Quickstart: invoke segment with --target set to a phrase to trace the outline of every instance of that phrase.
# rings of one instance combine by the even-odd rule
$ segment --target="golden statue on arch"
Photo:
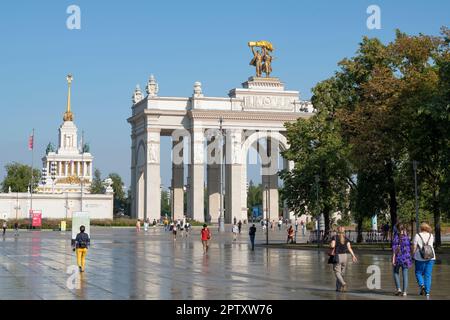
[[[272,44],[268,41],[251,41],[247,43],[251,49],[254,56],[249,65],[255,66],[256,70],[256,76],[261,77],[263,72],[267,75],[265,76],[269,78],[272,71],[272,67],[271,65],[273,58],[270,54],[274,49]],[[254,47],[260,47],[261,51],[257,50],[255,51]]]

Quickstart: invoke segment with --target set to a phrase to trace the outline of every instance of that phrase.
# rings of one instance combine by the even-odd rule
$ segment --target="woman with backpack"
[[[394,278],[395,283],[397,290],[395,294],[397,296],[407,296],[408,280],[408,269],[412,266],[411,251],[411,247],[410,240],[407,234],[406,228],[402,224],[398,224],[396,228],[396,232],[393,239],[392,246],[393,256],[392,254],[392,259]],[[403,284],[403,291],[401,290],[400,281],[400,269],[402,270]]]
[[[415,264],[415,271],[416,279],[420,289],[419,294],[424,295],[428,298],[430,295],[432,275],[432,271],[436,258],[435,252],[433,247],[434,241],[434,237],[432,233],[432,228],[426,223],[422,223],[420,226],[420,233],[416,234],[414,240],[413,244],[413,248]]]

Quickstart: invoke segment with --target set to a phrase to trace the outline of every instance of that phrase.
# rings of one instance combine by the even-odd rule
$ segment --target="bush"
[[[89,222],[91,226],[102,226],[106,227],[121,226],[136,226],[136,220],[127,218],[121,218],[112,220],[108,219],[93,219]],[[70,231],[72,227],[72,219],[42,219],[42,226],[39,228],[35,228],[38,230],[50,229],[51,230],[60,230],[61,221],[66,221],[66,230]],[[13,219],[7,221],[7,229],[13,229],[16,222],[19,224],[19,229],[30,229],[30,219],[19,219],[17,220]],[[3,221],[1,221],[1,225],[3,225]]]
[[[40,230],[44,229],[59,230],[60,228],[60,223],[64,220],[56,219],[42,219],[42,226],[35,229]],[[31,223],[30,219],[13,219],[7,221],[7,228],[10,229],[14,228],[16,221],[19,225],[19,229],[29,229],[31,225]],[[72,224],[70,219],[69,219],[67,220],[66,221],[66,229],[70,231]],[[3,221],[1,223],[3,226]]]

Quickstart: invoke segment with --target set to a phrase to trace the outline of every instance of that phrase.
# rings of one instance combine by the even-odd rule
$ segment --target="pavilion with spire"
[[[89,152],[89,146],[82,141],[79,144],[77,133],[78,130],[74,122],[74,115],[71,109],[71,86],[73,79],[72,75],[67,75],[68,89],[67,108],[63,116],[63,122],[59,129],[58,147],[56,151],[50,143],[47,148],[46,154],[43,158],[42,180],[37,189],[37,193],[89,193],[91,183],[93,174],[93,157]]]

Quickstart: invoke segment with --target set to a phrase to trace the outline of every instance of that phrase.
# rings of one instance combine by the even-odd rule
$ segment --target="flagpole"
[[[84,129],[82,132],[81,146],[82,158],[82,168],[81,185],[81,212],[83,212],[83,194],[84,176],[85,175],[84,168],[85,170],[84,161]]]
[[[30,222],[30,230],[31,228],[31,220],[32,216],[31,214],[33,211],[33,189],[34,179],[33,175],[34,159],[34,139],[35,131],[34,127],[32,132],[31,149],[32,153],[31,160],[31,174],[30,193],[30,210],[29,214]]]

